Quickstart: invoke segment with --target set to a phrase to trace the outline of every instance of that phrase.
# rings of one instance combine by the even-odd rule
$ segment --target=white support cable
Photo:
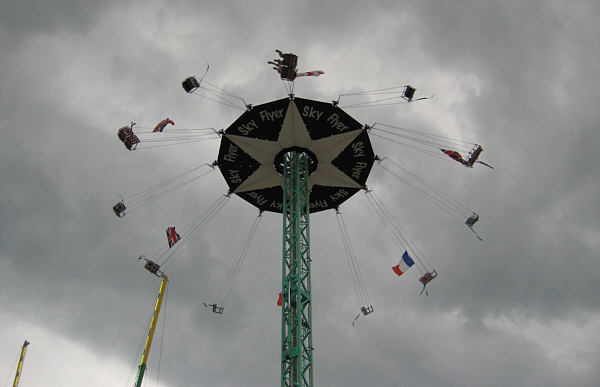
[[[344,231],[344,229],[340,219],[340,215],[339,211],[336,215],[336,217],[342,238],[343,243],[349,268],[351,273],[351,279],[352,277],[353,284],[359,305],[359,307],[363,305],[363,301],[360,294],[354,269],[353,268],[351,257],[352,252],[350,246],[348,246],[347,235]]]
[[[156,185],[143,190],[126,198],[129,203],[134,203],[141,198],[145,196],[150,192],[160,189],[160,188],[169,184],[189,174],[209,164],[204,164],[193,168],[180,174],[169,179]]]
[[[219,139],[221,137],[217,137],[203,138],[197,138],[185,140],[169,143],[157,145],[151,145],[147,146],[143,144],[153,141],[144,141],[139,144],[142,144],[135,149],[138,150],[145,150],[155,148],[159,148],[172,146],[188,144],[206,141],[214,141]],[[161,140],[161,142],[168,142],[174,140]]]
[[[190,223],[178,231],[184,236],[172,247],[168,247],[168,243],[162,243],[160,248],[146,259],[162,266],[160,271],[165,272],[191,243],[196,239],[200,232],[217,213],[223,208],[230,196],[224,195],[219,197],[216,201]]]
[[[193,95],[199,97],[219,103],[226,106],[231,107],[238,110],[245,110],[245,108],[240,107],[229,101],[221,97],[217,98],[212,98],[198,93],[198,91],[193,91],[195,92],[191,93]],[[214,95],[214,93],[213,92],[209,93]],[[207,89],[201,88],[205,91]]]
[[[446,162],[455,163],[446,156],[442,156],[439,152],[431,149],[422,148],[414,145],[405,143],[400,141],[383,136],[376,133],[370,133],[370,137],[377,137],[385,140],[391,142],[398,144],[407,148],[415,150],[432,156]]]
[[[203,129],[202,132],[198,133],[199,130],[185,129],[173,129],[163,132],[152,132],[139,134],[140,144],[149,143],[155,143],[179,141],[188,141],[212,139],[215,135],[217,133],[214,128]],[[218,134],[216,137],[219,138]]]
[[[170,126],[162,132],[155,132],[153,127],[141,126],[136,124],[136,134],[141,135],[155,136],[164,136],[175,133],[196,133],[200,132],[204,134],[214,132],[214,128],[184,128],[172,127]]]
[[[243,98],[236,95],[232,93],[218,87],[206,81],[202,81],[198,89],[191,94],[210,100],[239,110],[246,110],[248,107],[248,105]],[[227,98],[241,100],[244,106],[242,108]],[[198,93],[199,90],[202,90],[210,95],[215,98],[209,97],[205,95]],[[210,88],[204,87],[204,83],[205,84],[211,87]]]
[[[380,167],[385,170],[389,173],[394,176],[419,193],[425,198],[437,206],[443,211],[452,216],[460,220],[465,219],[454,212],[452,208],[444,207],[444,205],[432,195],[430,193],[426,192],[419,188],[414,184],[403,178],[384,166]]]
[[[464,150],[469,150],[476,144],[474,143],[462,140],[450,138],[448,137],[420,131],[375,122],[371,127],[372,129],[395,136],[408,139],[425,144],[429,143],[436,146],[440,145],[445,147],[450,146],[459,147]],[[382,129],[377,126],[384,127],[388,129]]]
[[[376,194],[375,192],[372,192],[373,197],[374,196],[381,207],[385,212],[387,216],[395,230],[400,236],[407,246],[413,253],[419,262],[424,268],[424,272],[427,272],[433,270],[432,266],[425,257],[418,247],[414,242],[408,233],[402,228],[398,222],[393,216],[389,210],[383,205],[383,203]]]
[[[281,80],[283,85],[288,95],[293,95],[295,83],[295,81],[289,81],[282,79]]]
[[[18,356],[17,356],[14,363],[10,369],[10,371],[4,384],[3,383],[3,387],[7,387],[10,380],[13,376],[14,375],[18,365],[20,359],[20,355]]]
[[[222,311],[226,305],[243,263],[258,228],[259,224],[263,214],[259,213],[251,227],[233,264],[227,274],[226,278],[219,291],[215,300],[214,304]]]
[[[123,199],[123,201],[127,207],[127,214],[137,210],[145,205],[166,195],[181,187],[182,187],[202,177],[215,170],[215,167],[211,164],[207,163],[191,169],[183,173],[173,177],[165,181],[131,196]],[[191,178],[187,176],[207,166],[211,168],[211,169]],[[187,177],[187,180],[175,184],[176,182],[181,180]]]
[[[395,102],[387,102],[385,101],[397,100],[402,98],[402,96],[397,96],[393,97],[384,98],[372,101],[365,102],[345,105],[339,107],[346,109],[351,108],[366,107],[383,106],[410,103],[406,100]]]
[[[458,150],[466,151],[466,148],[444,142],[434,141],[430,139],[414,137],[413,136],[394,133],[389,131],[377,128],[372,128],[371,136],[373,135],[401,145],[427,153],[432,153],[438,155],[438,151],[441,149],[454,148],[461,148]],[[426,148],[419,147],[418,145],[428,147]]]
[[[166,271],[179,257],[197,237],[204,228],[224,206],[230,198],[230,195],[223,195],[211,206],[198,217],[182,230],[182,239],[178,242],[164,254],[157,260],[164,266],[162,271]],[[165,256],[164,260],[160,261],[164,255]]]
[[[403,99],[404,91],[405,86],[397,86],[393,87],[374,90],[358,92],[352,93],[340,94],[336,102],[334,103],[339,104],[341,97],[346,96],[348,97],[353,96],[364,96],[387,95],[393,95],[393,96],[372,101],[360,102],[339,107],[343,108],[366,107],[380,106],[396,104],[404,104],[410,101],[405,100],[398,102],[385,102],[392,100]]]
[[[215,132],[198,135],[184,135],[172,136],[161,138],[156,138],[152,139],[142,140],[140,144],[149,143],[177,142],[177,144],[181,144],[189,142],[205,141],[208,140],[216,138],[203,138],[206,137],[215,137]],[[218,135],[216,139],[220,138]]]
[[[210,83],[207,81],[203,81],[200,85],[201,89],[202,87],[202,83],[210,86],[214,89],[213,90],[206,88],[204,89],[208,90],[213,91],[220,94],[225,95],[232,98],[240,100],[244,103],[244,107],[245,106],[247,105],[245,101],[242,97],[238,96],[215,85]]]
[[[465,141],[408,129],[375,122],[372,126],[368,127],[371,136],[380,138],[420,152],[428,154],[434,157],[458,166],[463,166],[463,164],[459,163],[440,152],[443,150],[449,150],[458,151],[469,154],[476,145],[474,143]]]
[[[360,308],[361,307],[371,307],[372,305],[366,286],[356,255],[351,243],[350,238],[342,215],[338,209],[336,216],[346,253],[347,259],[356,293]]]
[[[429,263],[420,250],[404,230],[400,226],[392,215],[373,191],[370,190],[365,192],[366,195],[370,202],[373,206],[394,241],[401,251],[403,249],[409,252],[409,255],[412,256],[418,271],[423,275],[425,273],[433,270],[433,266]]]
[[[425,198],[437,206],[445,212],[463,222],[471,215],[474,211],[463,205],[450,197],[437,188],[404,168],[389,158],[385,157],[378,161],[378,165],[383,169],[419,193]],[[384,160],[388,160],[391,164],[405,173],[418,182],[421,186],[409,181],[385,166],[381,165]]]
[[[136,126],[136,134],[139,140],[135,150],[143,150],[161,147],[194,143],[204,141],[212,141],[220,138],[219,133],[213,128],[192,128],[188,129],[182,128],[169,128],[163,132],[155,132],[153,127]]]

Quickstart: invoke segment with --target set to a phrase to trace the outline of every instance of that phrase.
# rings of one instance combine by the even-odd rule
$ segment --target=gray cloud
[[[152,127],[168,115],[182,128],[226,128],[242,112],[186,93],[180,83],[187,75],[202,75],[210,62],[206,80],[257,104],[281,98],[287,93],[266,62],[274,57],[276,48],[297,53],[301,70],[324,69],[323,77],[297,80],[294,91],[299,97],[330,101],[344,93],[410,84],[432,100],[408,104],[346,110],[362,123],[379,122],[483,144],[482,158],[496,168],[465,168],[372,136],[375,153],[391,158],[482,216],[476,228],[484,240],[480,243],[466,227],[376,165],[368,182],[440,274],[428,287],[430,296],[420,295],[421,285],[411,272],[397,278],[390,269],[401,254],[361,191],[341,207],[376,312],[351,324],[359,309],[333,212],[313,215],[312,230],[315,382],[325,385],[469,385],[594,386],[598,376],[598,247],[600,236],[598,200],[598,92],[592,84],[597,77],[598,6],[591,2],[561,3],[445,4],[379,2],[375,4],[232,2],[227,6],[184,2],[44,4],[24,1],[3,3],[0,14],[0,44],[10,53],[0,58],[0,220],[0,260],[2,341],[0,375],[15,375],[11,367],[25,338],[31,341],[21,385],[80,385],[84,374],[90,387],[124,382],[140,360],[136,351],[144,337],[160,281],[143,270],[137,256],[153,254],[163,246],[166,226],[182,228],[228,190],[218,170],[118,220],[110,208],[118,201],[191,168],[217,159],[218,140],[128,152],[115,136],[118,128],[136,120],[138,127]],[[259,386],[279,382],[280,309],[274,304],[281,285],[281,217],[265,213],[223,315],[212,314],[202,303],[212,303],[258,211],[235,195],[168,270],[170,285],[165,311],[164,338],[157,337],[150,356],[148,378],[155,382],[160,360],[160,385]]]

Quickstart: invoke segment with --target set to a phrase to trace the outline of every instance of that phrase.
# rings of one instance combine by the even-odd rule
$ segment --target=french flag
[[[408,255],[407,251],[405,251],[402,256],[402,258],[399,263],[399,264],[393,267],[392,268],[395,273],[399,276],[400,276],[404,273],[411,267],[415,264],[412,258]]]

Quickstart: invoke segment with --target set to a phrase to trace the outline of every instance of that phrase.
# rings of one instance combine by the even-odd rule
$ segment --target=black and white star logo
[[[224,132],[218,159],[218,165],[230,188],[230,192],[238,195],[263,210],[281,211],[283,179],[283,155],[290,151],[303,152],[309,156],[309,183],[311,206],[313,212],[336,207],[363,187],[374,160],[374,156],[368,136],[362,125],[337,107],[323,102],[297,98],[290,98],[259,105],[244,113]]]
[[[300,149],[307,150],[315,156],[318,163],[315,171],[309,177],[309,186],[311,187],[315,184],[326,186],[334,186],[354,188],[361,188],[360,184],[341,171],[331,163],[362,131],[358,130],[346,132],[316,140],[312,140],[295,103],[291,100],[285,116],[279,137],[276,141],[271,141],[239,135],[223,135],[260,163],[260,167],[232,192],[237,193],[283,185],[283,176],[276,170],[274,162],[278,154],[287,149]]]

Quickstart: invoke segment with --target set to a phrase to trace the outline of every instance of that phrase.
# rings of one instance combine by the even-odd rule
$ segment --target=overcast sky
[[[276,57],[275,48],[299,55],[299,70],[324,70],[322,77],[297,79],[294,92],[299,97],[329,102],[343,94],[410,84],[417,88],[416,97],[436,97],[408,104],[346,109],[360,124],[382,123],[483,145],[482,159],[495,169],[476,164],[473,169],[372,136],[374,153],[389,158],[481,216],[475,228],[484,241],[479,241],[467,227],[376,164],[367,182],[439,274],[423,295],[417,276],[408,273],[398,278],[391,269],[402,255],[362,191],[340,207],[375,311],[351,324],[359,309],[334,211],[321,212],[311,217],[314,376],[316,386],[596,386],[600,377],[600,151],[600,51],[600,6],[597,1],[410,2],[286,1],[62,1],[6,0],[0,3],[0,258],[0,383],[11,386],[21,345],[30,341],[20,386],[90,387],[132,385],[160,280],[146,271],[136,257],[155,253],[166,245],[165,227],[182,229],[228,191],[222,175],[216,170],[119,219],[110,208],[118,201],[218,157],[219,139],[180,145],[128,151],[117,138],[117,130],[135,120],[141,132],[169,116],[178,128],[227,128],[243,111],[184,92],[180,82],[189,75],[201,77],[210,63],[205,80],[255,105],[286,97],[288,91],[267,62]],[[255,208],[234,195],[169,268],[170,286],[148,364],[147,386],[270,386],[280,384],[280,308],[275,305],[281,288],[281,215],[265,212],[222,316],[202,306],[213,302],[258,212]]]

